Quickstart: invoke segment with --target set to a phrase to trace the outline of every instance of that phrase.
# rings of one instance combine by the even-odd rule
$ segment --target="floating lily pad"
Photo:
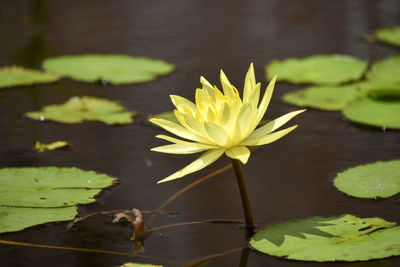
[[[41,153],[42,152],[43,152],[46,150],[53,150],[68,147],[69,145],[69,143],[65,141],[56,141],[49,144],[42,143],[38,141],[36,141],[35,146],[35,150],[36,150]]]
[[[63,123],[80,123],[84,121],[99,121],[108,124],[128,124],[133,123],[133,116],[137,113],[135,112],[126,111],[124,107],[118,102],[89,96],[84,96],[80,97],[73,97],[63,104],[50,105],[43,108],[42,111],[34,111],[25,113],[26,116],[33,119],[42,121],[51,120]]]
[[[148,264],[132,263],[126,263],[117,267],[162,267],[162,265],[156,265]]]
[[[342,112],[346,118],[357,123],[365,124],[371,126],[381,127],[384,129],[388,128],[393,129],[400,129],[400,90],[373,90],[369,91],[368,95],[357,99],[346,106]]]
[[[371,164],[362,165],[347,169],[344,172],[338,173],[334,180],[334,184],[337,188],[339,190],[350,196],[361,198],[387,198],[399,193],[400,193],[400,160],[395,160],[384,162],[379,161]]]
[[[400,46],[400,26],[396,26],[398,27],[388,28],[384,28],[378,29],[375,33],[374,37],[378,40],[394,45]]]
[[[317,55],[301,59],[291,58],[280,61],[281,60],[274,60],[266,65],[266,70],[267,78],[271,80],[274,75],[278,75],[278,79],[294,83],[295,84],[307,83],[326,84],[337,84],[360,79],[367,68],[368,62],[364,60],[357,59],[353,57],[345,55]]]
[[[29,85],[37,83],[49,83],[57,81],[60,78],[57,75],[31,69],[27,69],[22,67],[14,66],[8,66],[0,68],[0,88],[3,88],[16,86]]]
[[[337,111],[341,110],[354,100],[361,96],[366,95],[369,90],[383,90],[400,89],[400,85],[368,82],[361,82],[348,85],[330,86],[313,86],[287,93],[282,98],[282,100],[287,103],[302,107],[308,107],[330,111]]]
[[[400,56],[393,56],[385,59],[374,62],[371,67],[369,71],[367,72],[366,77],[368,80],[376,82],[395,83],[400,83]]]
[[[125,55],[118,55],[112,54],[108,55],[94,54],[87,54],[83,55],[60,56],[46,59],[43,63],[43,68],[51,72],[80,81],[87,82],[93,82],[101,80],[109,82],[113,84],[125,84],[140,83],[155,80],[159,76],[168,74],[175,69],[174,65],[161,60],[153,59],[142,57],[136,57]]]
[[[55,221],[61,221],[73,219],[76,214],[76,209],[75,205],[82,204],[91,203],[95,201],[93,197],[101,191],[101,189],[111,186],[115,183],[115,179],[103,174],[99,174],[93,171],[85,171],[75,168],[43,167],[27,167],[25,168],[6,168],[0,169],[0,232],[17,231],[33,225]]]
[[[70,207],[56,208],[40,208],[4,207],[0,207],[0,233],[6,232],[10,232],[19,231],[31,226],[51,222],[72,220],[77,214],[77,208],[74,206]]]
[[[271,225],[256,233],[250,241],[250,245],[257,250],[267,254],[290,259],[309,261],[362,261],[400,255],[400,227],[395,227],[396,223],[388,222],[379,218],[360,218],[350,215],[344,215],[337,217],[328,217],[330,218],[317,217],[280,223]]]
[[[100,192],[102,188],[108,187],[112,185],[115,179],[103,174],[99,174],[93,171],[85,171],[75,168],[43,167],[27,167],[25,168],[6,168],[0,169],[0,206],[27,207],[53,207],[72,206],[78,204],[83,204],[90,203],[95,201],[94,196]]]

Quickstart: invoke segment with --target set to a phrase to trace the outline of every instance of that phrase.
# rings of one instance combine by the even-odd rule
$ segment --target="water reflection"
[[[45,35],[47,22],[48,6],[48,0],[36,0],[33,4],[32,16],[23,18],[21,23],[26,27],[30,28],[30,31],[27,36],[30,40],[26,44],[20,47],[15,53],[13,57],[13,63],[19,65],[32,68],[39,68],[43,60],[48,57],[52,56],[56,54],[55,50],[51,48],[45,39]]]

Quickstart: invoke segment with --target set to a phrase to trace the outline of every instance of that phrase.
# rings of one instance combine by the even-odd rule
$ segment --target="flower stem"
[[[251,206],[248,192],[247,188],[242,169],[240,163],[240,161],[235,159],[231,159],[233,167],[235,173],[239,188],[241,196],[243,209],[244,211],[246,225],[247,229],[251,232],[253,231],[254,225]]]

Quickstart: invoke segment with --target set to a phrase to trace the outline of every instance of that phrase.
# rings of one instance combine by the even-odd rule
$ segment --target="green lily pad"
[[[40,208],[4,207],[0,207],[0,233],[6,232],[10,232],[19,231],[31,226],[51,222],[61,221],[65,221],[74,219],[77,214],[77,208],[74,206],[70,207],[56,208]]]
[[[124,264],[116,267],[162,267],[162,265],[156,265],[148,264],[132,263],[126,263]]]
[[[354,122],[383,128],[396,129],[400,129],[400,90],[392,90],[375,90],[369,91],[367,96],[362,97],[348,104],[342,111],[343,115],[348,119]]]
[[[57,207],[72,206],[78,204],[84,204],[96,201],[93,197],[101,191],[101,189],[111,186],[115,181],[115,179],[103,174],[99,174],[93,171],[85,171],[75,168],[43,167],[28,167],[24,168],[6,168],[0,169],[0,206],[27,207]]]
[[[296,84],[306,83],[327,84],[337,84],[360,79],[367,68],[368,62],[364,60],[357,59],[353,57],[345,55],[317,55],[301,59],[291,58],[280,61],[281,60],[274,60],[267,64],[265,68],[267,77],[268,79],[272,79],[274,75],[277,75],[279,80],[287,81]]]
[[[255,234],[249,244],[258,251],[275,256],[298,260],[323,262],[328,261],[364,261],[372,259],[377,259],[400,255],[400,227],[395,227],[396,223],[388,222],[379,218],[360,218],[350,215],[341,215],[343,216],[326,218],[320,217],[314,217],[307,219],[297,220],[270,225]]]
[[[374,36],[376,39],[393,45],[400,46],[400,26],[395,26],[397,27],[389,28],[383,28],[379,29],[375,32]]]
[[[25,116],[39,121],[51,120],[63,123],[80,123],[84,121],[99,121],[108,124],[128,124],[133,123],[133,116],[137,114],[134,112],[126,111],[124,107],[119,102],[110,100],[87,96],[77,97],[78,96],[70,98],[66,103],[46,106],[40,111],[26,112]]]
[[[39,153],[43,152],[46,150],[53,150],[68,147],[69,145],[70,144],[66,141],[56,141],[49,144],[41,143],[43,142],[36,141],[34,149],[35,148]]]
[[[158,76],[168,74],[175,69],[174,65],[161,60],[152,59],[143,57],[135,57],[126,55],[106,54],[86,54],[84,55],[77,55],[53,57],[46,59],[43,63],[43,68],[51,72],[80,81],[87,82],[93,82],[101,80],[109,82],[116,85],[123,84],[127,84],[147,82],[157,79]]]
[[[400,160],[395,160],[384,162],[380,161],[373,163],[354,167],[337,174],[334,180],[334,184],[339,191],[351,196],[361,198],[387,198],[399,193],[400,193]]]
[[[16,86],[31,85],[37,83],[49,83],[57,81],[60,78],[57,75],[31,69],[27,69],[22,67],[14,66],[8,66],[0,68],[0,88],[12,87]]]
[[[360,82],[348,85],[330,86],[313,86],[298,90],[292,91],[283,95],[282,100],[287,103],[302,107],[309,107],[329,111],[339,111],[346,107],[350,103],[359,97],[366,95],[369,90],[377,90],[400,89],[400,85],[369,82]]]
[[[400,56],[393,56],[385,59],[380,60],[373,63],[369,71],[367,72],[366,77],[368,80],[376,82],[395,83],[400,83]]]
[[[94,196],[98,194],[101,190],[114,184],[116,179],[103,174],[99,174],[93,171],[85,171],[75,168],[43,167],[27,167],[23,168],[6,168],[0,169],[0,233],[21,230],[27,227],[48,222],[71,220],[77,215],[76,204],[83,204],[95,202]]]

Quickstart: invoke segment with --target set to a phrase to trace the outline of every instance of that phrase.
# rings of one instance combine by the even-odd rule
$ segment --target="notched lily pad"
[[[372,259],[377,259],[400,255],[400,227],[396,226],[396,223],[388,222],[380,218],[360,218],[350,215],[343,215],[338,217],[317,217],[280,223],[271,225],[256,233],[250,241],[250,245],[258,251],[275,256],[298,260],[323,262],[328,261],[364,261]]]
[[[393,56],[385,59],[379,60],[373,63],[369,71],[367,72],[366,77],[368,80],[376,82],[395,83],[400,83],[400,56]]]
[[[370,90],[383,90],[400,89],[400,85],[369,82],[361,82],[348,85],[330,86],[313,86],[302,89],[289,92],[285,94],[282,98],[283,101],[290,104],[302,107],[309,107],[329,111],[339,111],[346,107],[350,103],[359,97],[366,95]]]
[[[25,116],[33,119],[42,121],[51,120],[63,123],[80,123],[84,121],[99,121],[108,124],[128,124],[133,123],[133,116],[136,115],[136,112],[127,111],[119,102],[110,100],[87,96],[80,97],[76,96],[71,98],[66,102],[62,104],[57,104],[46,106],[40,111],[26,112]]]
[[[267,78],[271,80],[274,75],[277,75],[279,80],[287,81],[296,84],[306,83],[327,84],[337,84],[360,79],[367,68],[368,62],[364,60],[357,59],[353,57],[345,55],[317,55],[301,59],[293,58],[282,60],[274,60],[269,63],[265,67]]]
[[[36,141],[34,149],[41,153],[45,151],[46,150],[53,150],[57,149],[64,148],[68,147],[70,144],[66,141],[57,141],[47,144],[43,143],[39,141]]]
[[[10,232],[19,231],[31,226],[51,222],[72,220],[77,214],[77,208],[74,206],[70,207],[56,208],[40,208],[4,207],[0,207],[0,233],[6,232]]]
[[[399,193],[400,193],[400,160],[394,160],[385,162],[379,161],[371,164],[361,165],[348,169],[340,173],[338,173],[334,180],[334,184],[338,190],[339,190],[350,196],[361,198],[387,198]]]
[[[354,122],[377,127],[393,129],[400,129],[400,90],[390,89],[385,90],[372,90],[368,92],[367,96],[361,97],[347,105],[342,112],[346,118]]]
[[[103,174],[99,174],[93,171],[85,171],[75,168],[43,167],[28,167],[24,168],[6,168],[0,169],[0,233],[5,232],[18,231],[31,226],[48,222],[71,220],[77,215],[76,205],[90,203],[96,201],[93,197],[103,189],[112,185],[116,182],[116,179]]]
[[[395,26],[397,27],[387,28],[383,28],[379,29],[375,32],[374,36],[376,39],[393,45],[400,46],[400,26]]]
[[[175,69],[174,65],[161,60],[142,57],[137,57],[125,55],[109,54],[85,54],[83,55],[60,56],[46,59],[43,63],[43,68],[51,72],[80,81],[87,82],[106,81],[116,85],[123,84],[127,84],[147,82],[157,79],[159,76],[168,74]]]
[[[27,69],[22,67],[13,66],[0,67],[0,88],[12,87],[17,86],[30,85],[38,83],[49,83],[57,81],[60,77],[52,73],[48,73],[31,69]]]
[[[27,207],[62,207],[90,203],[95,201],[94,196],[100,192],[102,188],[110,187],[116,179],[103,174],[99,174],[93,171],[84,171],[76,168],[42,167],[27,167],[25,168],[6,168],[0,169],[0,206]]]

